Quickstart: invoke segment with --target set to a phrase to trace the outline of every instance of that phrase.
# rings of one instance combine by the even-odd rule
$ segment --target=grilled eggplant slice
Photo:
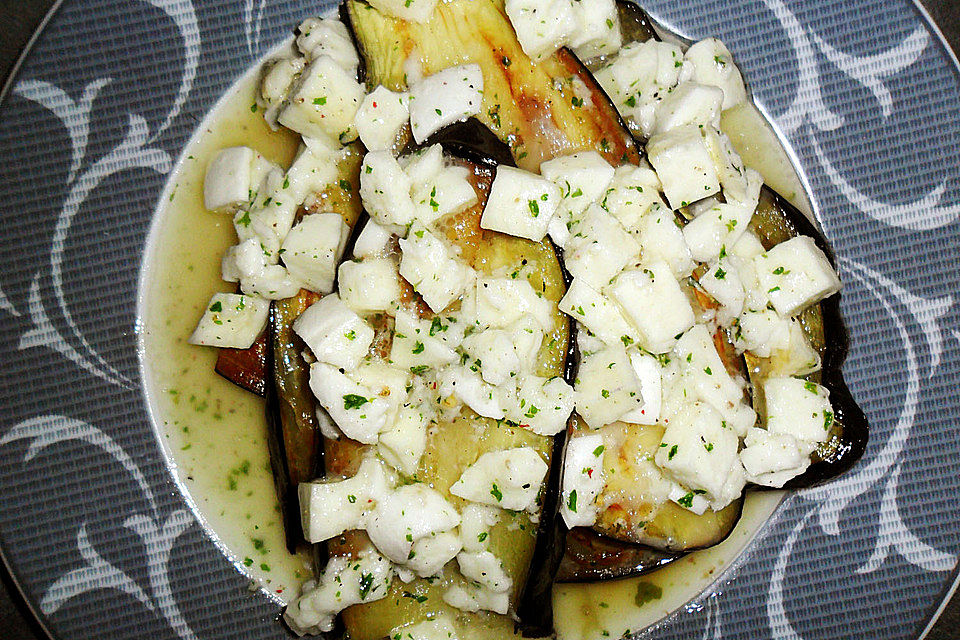
[[[584,150],[596,150],[615,166],[628,162],[637,163],[640,156],[616,110],[589,72],[570,50],[562,49],[535,66],[519,46],[501,0],[454,0],[440,4],[426,23],[412,23],[387,16],[360,0],[346,0],[341,9],[341,16],[352,32],[363,62],[365,81],[370,88],[380,85],[399,92],[407,88],[405,63],[410,57],[418,61],[426,75],[454,65],[473,63],[481,65],[484,81],[483,103],[478,117],[499,139],[508,144],[518,167],[536,172],[542,162],[563,154]]]
[[[834,411],[834,421],[830,428],[828,440],[815,451],[812,463],[805,473],[790,480],[784,487],[791,489],[809,487],[833,479],[848,470],[863,455],[870,430],[864,414],[853,398],[843,377],[842,366],[849,349],[849,337],[840,309],[840,293],[806,309],[799,317],[800,324],[811,344],[821,357],[822,369],[806,377],[828,388]],[[763,187],[759,204],[750,226],[766,249],[798,235],[810,236],[836,268],[835,257],[820,230],[800,211],[772,189]],[[763,419],[765,411],[761,390],[763,381],[777,364],[772,358],[760,358],[746,353],[746,360],[754,393],[754,405]]]
[[[303,359],[304,343],[293,331],[292,324],[305,309],[322,296],[302,289],[296,297],[274,302],[271,309],[269,368],[270,387],[267,406],[268,438],[275,484],[283,518],[288,549],[292,552],[304,542],[300,521],[297,488],[299,483],[311,480],[323,473],[321,438],[317,415],[317,405],[309,385],[309,364]],[[316,196],[313,206],[298,212],[298,217],[320,211],[339,213],[351,229],[360,217],[359,174],[363,149],[359,142],[345,148],[337,167],[338,181]]]
[[[244,389],[262,397],[266,395],[266,388],[268,364],[268,332],[264,331],[257,339],[252,346],[246,349],[220,348],[215,368],[217,373],[231,382]]]
[[[503,267],[511,271],[522,267],[532,285],[556,305],[565,292],[565,282],[556,252],[549,242],[536,243],[479,228],[479,221],[494,175],[492,167],[460,160],[469,170],[480,203],[441,222],[440,228],[461,251],[461,257],[474,268],[485,273]],[[456,506],[465,502],[449,493],[450,488],[465,468],[486,452],[518,446],[533,446],[554,469],[560,463],[557,441],[504,422],[483,418],[464,408],[457,418],[439,423],[428,438],[427,448],[413,480],[428,483]],[[341,615],[350,638],[357,640],[380,640],[392,629],[446,613],[471,629],[471,637],[498,639],[514,635],[514,621],[508,617],[485,613],[465,614],[445,604],[441,598],[450,581],[449,577],[432,580],[417,579],[407,585],[395,579],[387,598],[349,608]],[[554,570],[547,577],[537,574],[533,561],[542,546],[539,536],[545,522],[556,523],[548,510],[557,510],[556,497],[551,504],[546,490],[540,495],[540,527],[525,513],[505,512],[501,521],[489,532],[490,550],[502,561],[504,569],[514,582],[511,604],[531,634],[548,635],[551,629],[549,598],[544,595],[533,617],[529,617],[532,604],[523,605],[527,585],[536,594],[549,594]],[[556,309],[554,330],[546,336],[537,360],[538,375],[552,376],[564,374],[569,342],[569,326],[566,317]],[[325,441],[325,459],[328,476],[352,476],[368,448],[345,438]],[[331,555],[354,555],[370,544],[365,532],[353,531],[329,542]],[[392,330],[390,321],[380,322],[371,355],[384,359],[389,352]],[[424,318],[433,315],[410,289],[401,301]]]

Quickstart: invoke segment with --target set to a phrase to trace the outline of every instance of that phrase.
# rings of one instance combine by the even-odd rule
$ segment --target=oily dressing
[[[158,208],[145,263],[140,309],[144,378],[154,426],[175,477],[211,536],[235,565],[275,599],[285,603],[299,592],[299,586],[310,574],[309,560],[286,552],[267,450],[263,400],[220,378],[214,371],[217,351],[185,342],[213,291],[232,291],[234,286],[220,280],[220,255],[236,241],[230,216],[203,209],[203,179],[207,164],[219,148],[249,145],[283,167],[290,165],[300,137],[285,131],[272,132],[253,105],[258,75],[255,69],[247,73],[212,112],[182,156]],[[642,629],[682,606],[714,582],[721,571],[731,565],[778,506],[783,491],[748,492],[742,518],[729,538],[719,545],[689,555],[647,576],[603,583],[555,585],[553,597],[556,630],[561,639],[620,637],[624,632]],[[741,105],[724,113],[722,127],[747,165],[758,170],[770,185],[809,215],[810,207],[800,181],[773,131],[753,105]]]

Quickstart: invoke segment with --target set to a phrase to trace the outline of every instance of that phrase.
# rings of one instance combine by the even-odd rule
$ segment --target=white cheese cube
[[[763,179],[758,172],[747,168],[733,146],[727,135],[715,129],[705,127],[703,131],[705,141],[715,165],[725,198],[728,203],[755,207],[759,196],[759,190],[763,183]]]
[[[503,615],[508,614],[510,595],[507,591],[501,592],[495,592],[473,583],[465,581],[451,585],[444,593],[442,597],[445,603],[463,612],[472,613],[482,610],[489,611]]]
[[[759,311],[748,311],[742,314],[735,323],[734,342],[739,351],[749,351],[755,355],[765,358],[771,356],[773,352],[786,349],[790,341],[790,321],[781,317],[774,311],[767,309],[763,309]]]
[[[374,330],[339,298],[337,294],[326,296],[306,309],[294,322],[293,327],[294,331],[310,349],[316,359],[349,371],[355,370],[368,352],[374,337]]]
[[[400,268],[400,275],[408,281],[431,309],[436,313],[440,313],[469,286],[473,283],[475,276],[473,270],[458,261],[441,239],[418,223],[412,226],[407,237],[399,242],[402,253]]]
[[[511,333],[505,330],[489,329],[468,336],[463,340],[462,348],[473,360],[480,362],[480,374],[485,381],[494,385],[501,385],[521,371],[521,361],[514,346]]]
[[[568,419],[573,410],[575,402],[574,390],[560,376],[548,379],[531,374],[520,375],[517,381],[517,403],[506,417],[539,435],[552,436],[564,430]]]
[[[393,235],[392,229],[379,224],[371,218],[366,223],[357,238],[354,244],[353,253],[355,258],[377,257],[381,257],[389,251]]]
[[[668,499],[690,511],[698,515],[702,515],[710,506],[710,502],[704,498],[704,492],[702,490],[698,491],[689,490],[685,487],[673,481],[670,485],[670,490],[668,494]]]
[[[726,247],[727,254],[742,260],[750,260],[765,251],[759,239],[752,231],[748,230],[731,246]]]
[[[692,80],[698,83],[717,87],[723,90],[724,94],[722,109],[726,110],[746,100],[746,92],[743,79],[729,51],[721,41],[715,38],[707,38],[692,45],[684,56],[684,63],[680,78],[681,82]]]
[[[728,372],[716,348],[713,337],[705,325],[698,324],[683,335],[677,343],[675,350],[682,373],[682,392],[685,398],[702,400],[718,411],[724,420],[724,426],[742,436],[756,421],[756,415],[744,401],[743,389],[745,382],[741,379],[732,377]]]
[[[575,1],[571,3],[575,15],[576,27],[570,38],[569,44],[580,60],[586,60],[602,55],[614,54],[620,49],[622,42],[619,17],[615,0],[592,0],[587,2]]]
[[[677,83],[684,52],[676,44],[656,41],[652,39],[641,43],[631,43],[624,46],[613,61],[597,71],[594,76],[620,112],[635,123],[644,137],[649,137],[654,129],[657,109],[661,101]]]
[[[582,355],[575,383],[575,404],[578,412],[589,426],[596,429],[615,421],[628,412],[642,407],[643,401],[642,386],[623,347],[609,346],[594,353]]]
[[[307,65],[306,59],[291,53],[287,55],[267,61],[263,66],[257,101],[258,106],[264,107],[264,119],[275,132],[278,128],[277,116],[291,87]]]
[[[648,157],[662,183],[664,192],[671,207],[677,209],[720,192],[720,184],[715,165],[699,129],[696,125],[685,125],[652,136],[647,146]]]
[[[546,464],[535,450],[529,447],[518,447],[509,449],[484,453],[472,464],[465,469],[460,477],[450,488],[450,493],[469,501],[516,511],[535,510],[538,495],[548,469]]]
[[[693,125],[716,129],[720,124],[720,113],[724,95],[722,90],[716,87],[690,82],[679,84],[660,104],[657,114],[655,133],[661,133],[680,126]]]
[[[462,547],[465,552],[476,553],[487,549],[489,545],[489,530],[500,521],[500,513],[498,509],[488,506],[473,504],[468,504],[462,509],[460,531]]]
[[[662,401],[662,387],[661,366],[656,358],[638,351],[631,351],[629,354],[630,362],[640,384],[642,403],[639,407],[631,410],[620,417],[621,421],[635,424],[652,425],[657,423],[660,417]]]
[[[477,371],[481,368],[474,363],[472,366],[476,371],[465,366],[453,365],[446,368],[441,371],[438,378],[441,395],[455,397],[479,415],[499,420],[505,415],[501,400],[501,393],[496,387],[485,382]]]
[[[386,635],[390,638],[401,638],[405,640],[459,640],[455,626],[451,617],[446,614],[442,614],[433,619],[405,626],[397,626]]]
[[[560,189],[550,181],[532,173],[504,165],[499,165],[480,223],[481,228],[497,231],[511,235],[525,238],[538,242],[544,238],[550,221],[560,202]]]
[[[276,265],[265,265],[257,273],[241,278],[241,291],[250,296],[257,296],[271,300],[280,300],[297,295],[302,287],[302,283],[297,279],[292,277],[283,266]]]
[[[338,287],[340,296],[346,305],[360,313],[383,311],[392,315],[399,304],[400,292],[400,284],[395,261],[389,258],[366,258],[360,261],[348,261],[341,264],[338,273]]]
[[[431,336],[431,323],[420,319],[407,311],[399,310],[396,314],[395,330],[389,360],[396,366],[417,373],[422,373],[427,369],[438,369],[457,360],[457,355],[452,348],[443,343],[439,338]]]
[[[501,562],[488,550],[476,552],[462,552],[457,555],[457,559],[460,572],[464,577],[478,584],[483,588],[493,592],[500,593],[509,591],[512,586],[512,580],[505,572]]]
[[[420,23],[427,22],[432,16],[438,0],[372,0],[371,6],[390,16],[396,17],[401,19]]]
[[[269,301],[255,296],[218,293],[211,298],[202,317],[188,341],[197,345],[245,349],[250,347],[265,328],[269,312]]]
[[[562,197],[562,206],[571,213],[576,214],[585,210],[588,205],[601,198],[614,177],[614,168],[596,151],[586,151],[558,157],[541,164],[540,172],[543,177],[552,182],[560,189]]]
[[[332,292],[336,273],[336,266],[339,262],[350,230],[341,215],[334,213],[318,213],[304,216],[289,232],[283,242],[280,254],[283,262],[291,276],[301,281],[307,290],[325,294]]]
[[[297,27],[298,35],[296,41],[296,46],[307,59],[311,61],[323,55],[327,55],[334,59],[338,65],[347,70],[355,71],[359,64],[359,58],[350,35],[345,25],[337,19],[327,18],[308,18]]]
[[[563,483],[561,497],[561,514],[568,528],[580,526],[592,526],[596,521],[599,511],[595,501],[605,486],[603,459],[604,446],[602,436],[598,433],[573,437],[568,441],[564,462]]]
[[[204,181],[204,207],[209,210],[223,209],[241,205],[250,201],[268,170],[274,166],[255,150],[248,147],[241,146],[221,149],[208,165]]]
[[[394,574],[394,568],[389,560],[371,550],[361,552],[359,558],[344,556],[331,557],[316,583],[308,581],[304,586],[302,595],[287,607],[284,613],[284,619],[294,632],[300,635],[317,635],[333,630],[336,617],[342,610],[362,602],[373,602],[387,596]]]
[[[421,145],[431,134],[449,125],[479,113],[482,101],[483,83],[482,71],[478,64],[467,64],[450,67],[422,79],[411,86],[409,107],[411,128],[414,140]]]
[[[773,305],[777,312],[786,317],[795,315],[812,305],[840,290],[840,280],[823,251],[819,249],[811,238],[804,236],[798,236],[777,245],[754,260],[760,287],[766,290]]]
[[[365,96],[355,116],[355,127],[361,140],[369,151],[391,149],[396,142],[399,131],[409,121],[409,111],[406,94],[393,92],[381,85]]]
[[[643,267],[622,272],[605,292],[620,305],[626,318],[640,333],[640,346],[652,353],[665,353],[673,347],[678,336],[694,325],[695,317],[689,301],[666,263],[655,262]]]
[[[745,291],[737,270],[731,260],[724,258],[709,264],[706,272],[699,278],[699,285],[721,306],[716,317],[722,326],[728,326],[743,312],[745,297]]]
[[[574,33],[577,27],[576,15],[570,1],[566,0],[507,0],[505,9],[523,50],[535,63],[551,54],[565,44]]]
[[[385,362],[377,360],[364,360],[356,371],[349,373],[350,377],[359,384],[371,390],[373,394],[389,403],[391,408],[390,419],[392,420],[397,410],[408,398],[409,387],[413,377],[410,372],[394,367]]]
[[[780,377],[771,377],[764,381],[763,388],[766,406],[766,426],[770,433],[791,435],[797,439],[812,443],[825,442],[835,418],[829,399],[829,391],[816,383],[796,378]]]
[[[510,332],[513,345],[521,363],[521,370],[532,370],[536,365],[537,359],[544,337],[544,332],[539,322],[530,315],[521,318],[506,328]]]
[[[745,482],[743,469],[738,457],[739,439],[734,431],[722,426],[722,416],[710,406],[702,403],[689,403],[668,425],[655,455],[655,462],[665,473],[692,491],[694,495],[701,495],[710,502],[713,510],[719,510],[740,496]]]
[[[439,175],[445,164],[442,145],[434,144],[424,149],[420,149],[397,159],[413,185],[424,185],[432,181]]]
[[[746,207],[738,204],[720,203],[701,213],[683,228],[683,236],[693,258],[701,262],[711,262],[717,260],[725,247],[732,246],[746,231],[754,212],[755,207]]]
[[[291,89],[286,106],[281,110],[278,119],[281,124],[307,137],[314,138],[325,138],[334,143],[344,143],[355,139],[354,118],[364,96],[364,88],[356,81],[355,72],[343,69],[331,56],[323,55],[314,60],[303,72]]]
[[[805,376],[821,369],[821,359],[819,353],[813,347],[798,320],[794,318],[790,320],[789,338],[785,347],[772,353],[768,362],[769,370],[771,375],[788,376]]]
[[[414,184],[413,193],[413,199],[416,209],[416,217],[423,225],[428,225],[434,221],[448,215],[460,212],[476,203],[478,199],[476,192],[468,179],[470,173],[465,167],[451,166],[443,169],[432,179],[424,183]]]
[[[572,228],[572,234],[565,247],[565,267],[574,278],[581,278],[594,289],[601,290],[626,266],[636,260],[640,254],[640,245],[615,219],[598,205],[594,204],[589,207],[583,216]]]
[[[343,433],[348,437],[365,444],[376,444],[378,434],[389,426],[396,410],[395,403],[378,395],[373,389],[359,383],[333,366],[326,363],[318,362],[310,366],[310,387],[317,399]]]
[[[640,221],[637,229],[643,260],[647,262],[662,261],[669,265],[672,273],[678,280],[689,276],[696,266],[674,213],[664,206],[653,206]]]
[[[449,561],[458,556],[461,549],[459,535],[453,531],[446,531],[422,538],[414,543],[408,555],[408,560],[404,563],[403,568],[412,572],[418,576],[425,578],[429,578],[437,575]]]
[[[375,221],[382,225],[396,225],[405,226],[414,220],[415,210],[411,197],[412,182],[401,166],[389,151],[371,151],[365,154],[360,174],[360,187],[359,191],[364,208]]]
[[[618,305],[600,294],[580,278],[574,278],[564,297],[559,304],[559,309],[582,324],[592,333],[607,344],[618,344],[622,342],[626,347],[636,342],[639,337],[637,330],[626,321]]]
[[[413,476],[416,472],[421,458],[426,448],[427,428],[429,421],[423,412],[414,407],[401,407],[392,426],[380,434],[378,444],[378,453],[388,464],[407,476]]]
[[[771,433],[764,429],[751,427],[744,442],[745,446],[740,452],[740,459],[744,467],[747,481],[764,486],[780,488],[789,480],[805,472],[811,462],[809,456],[814,447],[787,434]]]
[[[397,564],[405,564],[415,543],[434,534],[449,531],[459,525],[460,517],[455,508],[437,491],[422,483],[401,486],[381,499],[368,517],[366,529],[371,541],[378,551]]]
[[[645,161],[643,166],[624,165],[617,168],[613,181],[600,201],[601,206],[618,220],[623,227],[632,233],[636,233],[642,218],[650,211],[666,207],[660,197],[661,183],[654,170]]]
[[[378,501],[384,498],[390,489],[382,464],[374,458],[364,458],[355,476],[347,479],[336,481],[325,480],[301,483],[298,488],[302,527],[305,539],[311,543],[318,543],[340,535],[346,531],[362,528],[364,515],[370,511]]]
[[[502,328],[513,324],[528,315],[533,317],[540,325],[544,332],[552,332],[555,321],[552,305],[545,299],[537,295],[530,283],[524,278],[483,276],[477,279],[476,296],[476,319],[482,327]]]

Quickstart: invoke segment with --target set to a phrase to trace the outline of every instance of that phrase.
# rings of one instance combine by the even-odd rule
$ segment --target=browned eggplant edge
[[[841,292],[819,302],[822,311],[825,348],[822,361],[821,384],[829,390],[835,417],[842,424],[841,443],[837,451],[830,459],[814,461],[806,472],[784,484],[784,489],[798,489],[812,487],[834,479],[849,470],[862,456],[865,450],[869,434],[869,425],[865,415],[850,391],[843,374],[842,367],[848,354],[850,341],[849,333],[840,308]],[[816,225],[785,198],[771,188],[764,186],[765,190],[797,234],[810,237],[825,254],[833,267],[837,267],[836,259],[830,244]],[[755,487],[761,491],[767,487]]]

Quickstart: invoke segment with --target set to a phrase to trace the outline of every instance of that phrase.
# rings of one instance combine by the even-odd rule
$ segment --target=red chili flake
[[[593,468],[588,468],[587,470],[587,474],[589,478],[592,478]]]
[[[372,104],[373,108],[377,108],[377,104],[375,100]]]

